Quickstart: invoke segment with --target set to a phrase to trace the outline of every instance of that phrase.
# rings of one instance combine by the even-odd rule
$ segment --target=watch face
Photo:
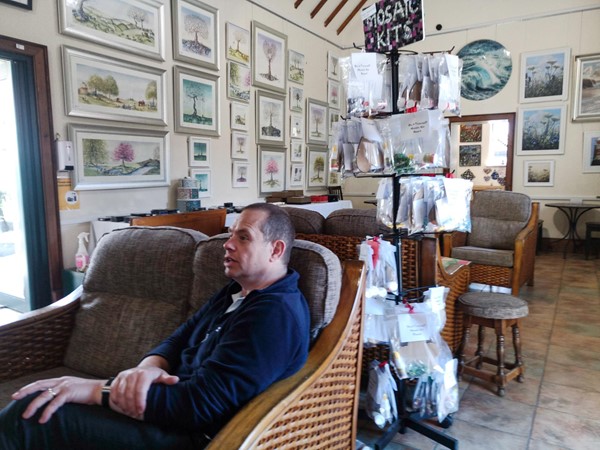
[[[478,101],[487,99],[495,95],[502,90],[507,83],[512,73],[512,62],[510,52],[501,44],[492,40],[479,40],[468,44],[461,49],[457,54],[463,63],[461,86],[461,96],[467,99]]]

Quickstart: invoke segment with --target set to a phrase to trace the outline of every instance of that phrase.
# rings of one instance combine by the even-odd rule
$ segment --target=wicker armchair
[[[534,266],[538,227],[537,228],[539,203],[531,201],[529,197],[520,193],[493,190],[475,193],[471,207],[471,222],[472,229],[470,233],[456,232],[444,235],[443,248],[443,255],[471,261],[470,270],[470,282],[510,288],[512,295],[518,296],[520,288],[525,283],[532,287],[534,283]]]
[[[201,306],[208,293],[223,285],[224,276],[222,268],[223,244],[228,235],[218,235],[208,239],[199,232],[170,227],[129,227],[112,232],[101,239],[96,249],[82,287],[63,299],[45,308],[27,313],[17,320],[0,326],[0,408],[9,401],[11,393],[26,383],[42,378],[66,375],[75,375],[99,378],[109,376],[135,364],[144,353]],[[306,448],[311,443],[341,450],[355,447],[361,365],[364,286],[364,265],[358,261],[348,261],[341,267],[337,258],[327,249],[310,242],[296,240],[289,265],[301,273],[300,286],[310,305],[313,340],[307,363],[297,374],[273,385],[249,403],[217,434],[209,448],[217,449],[230,448]],[[101,318],[108,316],[113,320],[109,328]]]

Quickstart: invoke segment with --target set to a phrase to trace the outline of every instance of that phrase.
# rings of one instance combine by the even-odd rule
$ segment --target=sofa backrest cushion
[[[169,227],[129,227],[111,232],[101,239],[92,256],[89,268],[84,279],[80,310],[77,314],[74,330],[65,358],[65,366],[100,377],[107,377],[136,365],[144,354],[172,332],[188,316],[193,279],[192,265],[197,243],[208,237],[198,231]]]
[[[376,209],[361,209],[345,208],[334,211],[325,219],[324,230],[325,234],[364,237],[368,235],[372,236],[380,234],[383,231],[377,222],[376,215]]]
[[[504,250],[514,250],[514,244],[516,236],[526,225],[531,215],[532,208],[530,197],[524,194],[507,191],[492,190],[476,192],[471,205],[471,231],[467,239],[467,246],[489,248]]]
[[[325,326],[330,323],[334,316],[338,305],[341,286],[341,266],[339,260],[335,254],[321,245],[306,241],[296,240],[293,247],[289,267],[295,270],[300,274],[299,287],[308,302],[311,315],[311,338],[314,340]],[[194,263],[195,280],[192,298],[192,304],[194,311],[200,308],[211,296],[225,285],[228,281],[224,274],[223,260],[224,252],[223,245],[228,238],[229,234],[221,234],[199,243]]]
[[[318,212],[301,208],[293,207],[285,207],[284,209],[289,215],[295,228],[296,233],[318,234],[323,233],[325,218]]]

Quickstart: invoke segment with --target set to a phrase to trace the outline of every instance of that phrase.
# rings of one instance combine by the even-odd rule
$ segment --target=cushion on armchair
[[[368,235],[376,235],[381,233],[386,230],[381,229],[377,221],[376,213],[376,209],[362,209],[344,208],[332,212],[325,220],[325,234],[333,235],[352,236],[364,237]]]
[[[311,316],[311,339],[314,340],[325,326],[331,322],[337,308],[341,286],[341,266],[339,260],[335,254],[326,248],[308,241],[296,240],[292,252],[289,267],[295,269],[300,275],[299,286],[308,302]],[[229,234],[221,234],[199,243],[194,263],[194,270],[196,276],[191,303],[194,311],[200,308],[208,299],[211,295],[226,284],[228,280],[223,273],[224,269],[223,263],[224,251],[223,245],[228,238]],[[197,275],[202,272],[201,278]]]
[[[98,377],[108,377],[137,364],[142,356],[155,345],[170,334],[188,316],[192,286],[192,264],[197,243],[207,238],[204,234],[193,230],[167,227],[129,227],[111,232],[102,238],[95,250],[83,283],[84,290],[81,300],[81,308],[77,315],[74,329],[65,358],[65,366]]]
[[[285,210],[290,217],[295,228],[296,233],[315,234],[323,233],[323,230],[325,219],[319,212],[295,207],[285,207]]]

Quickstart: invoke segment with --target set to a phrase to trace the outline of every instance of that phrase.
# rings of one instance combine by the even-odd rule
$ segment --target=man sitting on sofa
[[[294,239],[294,228],[286,212],[277,206],[265,203],[256,203],[245,208],[231,230],[231,235],[225,244],[224,273],[233,280],[168,338],[148,353],[137,367],[119,373],[113,380],[92,380],[70,377],[41,380],[24,387],[13,395],[14,401],[0,413],[0,449],[185,449],[199,448],[227,422],[242,406],[273,383],[297,372],[304,364],[308,356],[310,319],[307,302],[298,288],[298,274],[287,267]]]

